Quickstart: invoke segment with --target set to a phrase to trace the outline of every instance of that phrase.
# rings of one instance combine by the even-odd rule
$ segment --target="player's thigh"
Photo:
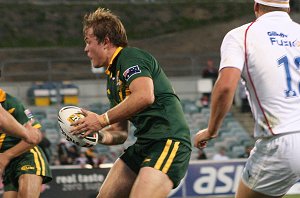
[[[17,198],[18,194],[16,191],[7,191],[3,193],[3,198]]]
[[[167,175],[169,179],[173,182],[173,188],[177,187],[182,179],[185,175],[187,171],[189,163],[191,151],[189,147],[185,145],[178,141],[170,139],[166,139],[168,140],[154,142],[148,150],[146,157],[142,162],[140,166],[143,168],[146,167],[151,167],[162,172],[163,174]]]
[[[123,198],[128,198],[132,187],[134,182],[136,178],[136,173],[133,172],[121,159],[117,159],[113,166],[110,170],[106,178],[99,191],[97,198],[120,198],[125,197]]]
[[[18,181],[19,185],[18,198],[39,198],[41,190],[42,182],[42,177],[37,175],[31,174],[24,174],[20,176]]]
[[[150,197],[166,197],[173,188],[177,187],[182,179],[186,173],[188,166],[191,152],[190,148],[178,141],[170,139],[165,140],[157,141],[151,143],[151,147],[147,148],[147,151],[145,157],[141,163],[141,168],[138,174],[138,176],[131,193],[131,197],[141,197],[145,198]]]
[[[292,134],[285,134],[276,136],[269,138],[261,139],[257,140],[249,158],[248,159],[244,170],[242,175],[242,179],[243,185],[240,185],[242,190],[238,191],[245,191],[245,187],[242,187],[245,185],[253,191],[258,192],[265,195],[261,197],[281,197],[288,192],[288,191],[300,178],[300,162],[299,158],[300,154],[300,133],[294,133]],[[241,197],[245,195],[245,193],[240,193]]]
[[[242,180],[240,180],[237,192],[235,196],[235,198],[280,198],[284,196],[270,196],[259,193],[252,190],[244,184]]]
[[[167,197],[169,193],[172,189],[173,187],[173,183],[168,176],[168,175],[159,170],[155,169],[151,167],[144,167],[142,168],[141,168],[133,187],[130,196],[130,198],[141,198],[139,197],[148,198],[163,198]]]

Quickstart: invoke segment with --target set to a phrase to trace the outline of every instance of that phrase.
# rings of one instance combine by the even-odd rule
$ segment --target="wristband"
[[[107,125],[105,126],[110,125],[110,121],[108,116],[108,112],[107,111],[104,115],[104,119],[105,119]]]
[[[104,114],[100,114],[102,115],[98,115],[97,118],[102,129],[103,128],[107,126],[106,121]]]
[[[107,112],[103,114],[97,116],[97,118],[99,122],[101,127],[104,128],[105,128],[105,127],[110,125],[110,123]]]

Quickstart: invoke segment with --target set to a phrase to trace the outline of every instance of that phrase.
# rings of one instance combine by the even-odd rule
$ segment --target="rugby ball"
[[[79,135],[74,135],[70,134],[70,131],[72,127],[71,124],[80,119],[84,117],[83,112],[82,114],[81,108],[74,106],[66,106],[62,108],[61,108],[58,113],[58,121],[61,132],[66,138],[68,141],[72,142],[77,145],[83,147],[91,147],[96,145],[98,141],[98,132],[89,135],[84,138],[77,136]]]

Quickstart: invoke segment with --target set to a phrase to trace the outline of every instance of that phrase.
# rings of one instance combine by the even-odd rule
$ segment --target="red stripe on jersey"
[[[274,135],[274,134],[267,118],[264,110],[258,97],[257,92],[254,85],[253,81],[250,74],[249,69],[247,53],[247,35],[248,31],[252,25],[256,22],[256,20],[252,22],[247,28],[245,32],[244,44],[245,50],[245,63],[248,76],[255,95],[255,97],[261,110],[265,120],[268,127],[268,128],[273,135]]]

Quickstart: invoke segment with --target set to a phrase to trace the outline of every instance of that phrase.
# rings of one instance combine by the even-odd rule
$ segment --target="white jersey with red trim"
[[[255,22],[241,26],[229,32],[224,38],[221,48],[221,57],[220,70],[226,67],[234,67],[242,70],[242,77],[246,82],[246,86],[249,92],[250,96],[249,100],[254,118],[256,123],[254,137],[261,137],[270,136],[276,134],[294,132],[300,132],[300,25],[294,22],[286,12],[276,11],[261,15]]]

